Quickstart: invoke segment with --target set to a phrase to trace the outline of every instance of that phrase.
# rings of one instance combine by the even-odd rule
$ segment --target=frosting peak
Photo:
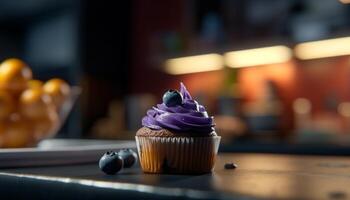
[[[165,105],[165,103],[158,104],[154,107],[148,110],[146,116],[142,120],[142,125],[149,128],[157,130],[163,129],[168,129],[177,131],[182,132],[189,132],[187,131],[202,133],[209,133],[213,131],[215,125],[213,121],[213,117],[209,117],[204,106],[200,105],[197,101],[193,100],[190,94],[187,90],[184,84],[181,81],[180,86],[180,92],[183,98],[182,104],[174,106],[169,107]]]

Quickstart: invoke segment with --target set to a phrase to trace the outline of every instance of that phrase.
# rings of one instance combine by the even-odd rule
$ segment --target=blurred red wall
[[[160,32],[170,30],[181,32],[185,29],[184,24],[184,17],[185,10],[183,1],[170,1],[154,0],[150,1],[134,1],[133,28],[132,66],[130,70],[130,89],[131,93],[150,93],[161,96],[164,91],[169,88],[178,88],[180,80],[184,82],[192,94],[204,94],[209,97],[211,104],[215,103],[215,99],[219,94],[224,82],[225,75],[223,71],[206,72],[187,75],[174,76],[165,74],[157,63],[152,62],[152,39]],[[322,112],[325,108],[324,105],[327,97],[333,96],[339,101],[350,101],[350,68],[349,57],[338,57],[308,61],[293,60],[287,63],[274,65],[245,68],[239,69],[239,73],[238,77],[240,93],[245,101],[253,101],[263,94],[263,81],[269,80],[275,83],[284,108],[283,113],[284,122],[288,128],[292,128],[293,122],[292,103],[296,98],[301,97],[311,100],[313,106],[312,113]]]

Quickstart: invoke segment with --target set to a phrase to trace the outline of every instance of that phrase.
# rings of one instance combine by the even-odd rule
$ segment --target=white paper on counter
[[[135,141],[121,140],[99,140],[77,139],[48,139],[39,143],[38,147],[34,148],[24,148],[4,149],[0,149],[0,168],[24,167],[37,166],[60,165],[78,164],[87,163],[98,163],[100,157],[107,151],[113,150],[116,151],[123,148],[130,148],[136,150],[136,146]]]

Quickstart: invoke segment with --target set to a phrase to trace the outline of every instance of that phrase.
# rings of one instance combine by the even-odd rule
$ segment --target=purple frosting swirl
[[[180,92],[183,97],[183,101],[182,105],[178,105],[173,107],[167,107],[164,103],[160,104],[153,108],[148,110],[146,116],[142,120],[142,125],[149,128],[157,130],[163,129],[169,129],[181,132],[187,132],[189,131],[203,133],[209,133],[213,131],[215,125],[213,121],[213,117],[209,117],[203,105],[199,105],[195,100],[193,100],[183,83],[180,83],[181,87]]]

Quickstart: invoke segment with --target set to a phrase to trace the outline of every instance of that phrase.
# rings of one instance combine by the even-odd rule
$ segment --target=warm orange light
[[[212,53],[214,54],[209,54],[193,56],[184,57],[171,59],[168,59],[165,64],[165,71],[170,74],[176,75],[180,74],[184,74],[200,72],[219,70],[223,68],[223,59],[221,55]]]
[[[289,48],[285,46],[280,45],[278,46],[267,47],[252,49],[236,51],[229,52],[224,55],[225,64],[229,67],[234,68],[247,67],[252,66],[272,64],[282,63],[286,62],[290,60],[292,56],[292,52]]]
[[[296,99],[293,103],[293,109],[295,113],[300,114],[307,114],[311,112],[311,102],[307,99],[303,98],[300,98]]]
[[[338,109],[338,113],[343,116],[346,117],[350,117],[350,102],[343,102],[339,104]]]
[[[296,57],[303,60],[310,59],[322,58],[340,56],[346,55],[350,55],[350,37],[342,37],[344,38],[327,39],[327,40],[308,42],[303,43],[296,45],[295,49],[294,49]]]
[[[342,3],[345,4],[349,4],[350,2],[350,0],[338,0]]]

